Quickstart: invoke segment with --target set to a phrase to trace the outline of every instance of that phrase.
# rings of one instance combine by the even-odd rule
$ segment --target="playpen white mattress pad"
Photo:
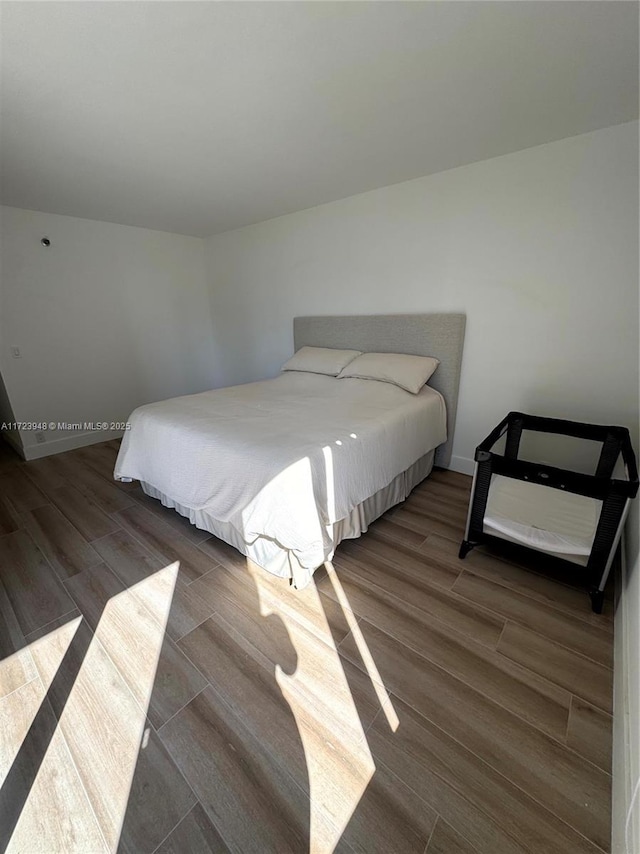
[[[547,552],[585,566],[591,550],[602,505],[598,500],[553,488],[493,474],[482,528],[486,533],[542,551]]]

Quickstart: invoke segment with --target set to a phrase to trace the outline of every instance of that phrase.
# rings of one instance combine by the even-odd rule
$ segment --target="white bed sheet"
[[[197,511],[233,526],[247,544],[260,537],[271,539],[279,547],[292,552],[300,566],[311,571],[323,563],[332,546],[327,531],[331,525],[348,516],[353,509],[387,485],[420,458],[446,440],[446,411],[443,397],[427,385],[415,396],[389,383],[288,372],[274,379],[182,397],[140,407],[130,416],[131,428],[124,436],[113,476],[140,480],[182,507]]]
[[[208,532],[232,546],[254,563],[274,575],[293,580],[296,588],[301,589],[308,584],[316,567],[308,568],[302,567],[293,552],[279,547],[271,538],[259,537],[248,543],[232,525],[216,519],[205,512],[184,507],[141,480],[141,486],[144,492],[190,520],[193,525]],[[344,539],[357,538],[367,531],[371,523],[392,507],[405,500],[416,485],[426,478],[432,469],[435,453],[433,449],[409,468],[400,474],[387,486],[355,507],[348,516],[327,527],[328,543],[325,547],[324,562],[333,560],[335,549]]]

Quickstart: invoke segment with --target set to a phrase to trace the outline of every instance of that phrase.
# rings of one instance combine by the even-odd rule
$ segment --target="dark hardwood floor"
[[[592,615],[587,595],[565,576],[548,576],[549,562],[511,550],[472,552],[463,563],[456,558],[465,520],[470,478],[437,469],[405,502],[377,521],[363,538],[341,544],[332,566],[319,570],[307,590],[296,591],[142,493],[138,485],[111,481],[118,442],[109,442],[26,464],[0,442],[0,839],[10,852],[59,854],[117,851],[146,854],[361,852],[365,854],[595,854],[609,850],[613,626],[610,600],[602,616]]]

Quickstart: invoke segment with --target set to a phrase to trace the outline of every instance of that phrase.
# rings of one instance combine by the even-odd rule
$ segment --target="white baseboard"
[[[474,460],[458,456],[452,456],[450,461],[449,468],[450,469],[457,472],[469,475],[473,475],[475,466]]]
[[[121,437],[124,431],[106,431],[94,431],[76,434],[52,440],[39,444],[27,445],[19,452],[28,461],[38,459],[52,455]]]

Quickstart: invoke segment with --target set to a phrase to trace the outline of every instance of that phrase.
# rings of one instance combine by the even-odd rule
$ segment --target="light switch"
[[[21,354],[20,347],[16,345],[11,345],[10,349],[12,358],[21,358]]]

